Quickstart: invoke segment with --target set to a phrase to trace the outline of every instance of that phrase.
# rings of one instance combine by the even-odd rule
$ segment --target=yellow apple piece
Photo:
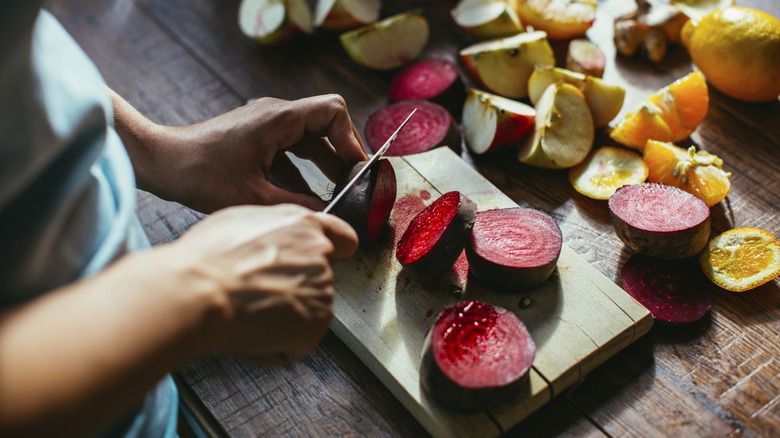
[[[569,42],[566,59],[566,69],[599,78],[603,77],[604,70],[606,63],[606,58],[604,54],[598,46],[587,38],[576,38]]]
[[[583,93],[573,85],[562,82],[556,82],[548,87],[542,95],[536,105],[535,127],[533,136],[529,137],[518,153],[518,160],[523,163],[539,167],[554,169],[570,168],[582,162],[588,155],[593,145],[595,130],[592,117]]]
[[[306,0],[242,0],[239,8],[238,19],[240,30],[245,35],[264,45],[278,44],[289,40],[302,34],[311,34],[313,30],[311,10]]]
[[[485,40],[513,35],[524,31],[522,24],[514,8],[510,6],[506,0],[461,0],[451,12],[454,22],[476,40]]]
[[[315,8],[314,19],[314,27],[332,31],[344,31],[353,29],[377,21],[380,15],[381,4],[381,0],[318,0]]]
[[[494,94],[471,88],[466,98],[463,110],[462,121],[466,142],[470,150],[476,154],[480,154],[496,152],[506,148],[518,145],[525,136],[534,129],[535,109],[521,102],[499,96]]]
[[[516,2],[517,12],[524,24],[532,26],[536,30],[547,31],[549,40],[564,40],[583,36],[595,21],[597,0],[520,0]]]
[[[340,41],[347,54],[357,63],[366,67],[378,70],[388,70],[400,67],[417,58],[422,52],[429,39],[429,23],[419,12],[404,12],[341,34]]]

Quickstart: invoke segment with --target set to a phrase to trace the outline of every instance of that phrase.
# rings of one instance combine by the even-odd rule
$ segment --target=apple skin
[[[549,40],[566,40],[585,35],[588,29],[590,29],[595,21],[597,4],[596,0],[569,0],[570,4],[565,7],[568,12],[577,7],[582,16],[576,17],[567,17],[551,12],[550,4],[556,0],[514,0],[515,7],[520,18],[524,24],[529,25],[535,29],[547,32]]]
[[[494,153],[516,145],[533,129],[536,111],[531,107],[523,103],[511,100],[494,94],[471,88],[468,93],[463,112],[463,126],[467,145],[474,154]],[[490,128],[495,130],[491,139],[486,142],[484,137],[480,136],[480,130],[489,130]]]
[[[413,11],[400,13],[341,34],[340,41],[344,49],[353,61],[365,67],[377,70],[390,70],[401,67],[418,57],[422,52],[429,39],[430,31],[428,22],[420,13]],[[373,47],[365,47],[367,38],[373,38]],[[392,37],[387,37],[387,33],[393,33]]]
[[[305,0],[242,0],[239,9],[239,26],[243,34],[263,45],[277,45],[291,40],[301,35],[313,33],[311,11]],[[258,15],[261,10],[261,5],[267,5],[271,8],[283,8],[284,16],[276,28],[266,33],[259,32],[263,20],[258,20]]]
[[[350,12],[347,5],[344,0],[333,0],[330,10],[324,16],[320,18],[319,22],[315,23],[317,28],[329,31],[341,32],[357,28],[378,20],[381,3],[379,0],[359,0],[370,4],[369,6],[376,9],[376,16],[365,21],[360,20]],[[319,4],[330,0],[318,0],[317,12],[322,13],[318,8],[323,7]]]
[[[489,12],[497,14],[488,21],[476,24],[468,22],[460,17],[464,14],[469,14],[474,6],[466,7],[462,7],[465,1],[461,1],[456,7],[451,10],[451,14],[456,24],[474,39],[479,41],[510,36],[524,31],[524,28],[514,8],[504,2],[489,2],[485,7],[490,8],[494,8]]]

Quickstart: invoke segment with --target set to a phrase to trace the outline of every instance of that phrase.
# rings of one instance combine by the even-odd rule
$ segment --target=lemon
[[[780,93],[780,20],[764,12],[746,7],[732,6],[714,10],[697,20],[693,19],[686,23],[681,32],[682,43],[687,48],[694,63],[706,77],[710,84],[725,94],[744,101],[757,102],[771,101],[776,99]]]

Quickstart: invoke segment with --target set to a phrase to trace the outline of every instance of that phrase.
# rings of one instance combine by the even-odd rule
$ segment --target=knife
[[[335,205],[360,179],[369,169],[377,161],[384,155],[398,135],[417,110],[416,107],[406,118],[395,131],[382,146],[368,161],[335,197],[333,197],[322,213],[329,213]]]

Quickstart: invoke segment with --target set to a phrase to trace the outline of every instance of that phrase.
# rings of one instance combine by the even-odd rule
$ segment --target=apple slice
[[[349,56],[357,63],[366,67],[379,70],[388,70],[400,67],[418,57],[422,52],[428,41],[430,32],[428,21],[418,12],[411,11],[401,13],[341,34],[340,38],[342,45]]]
[[[596,77],[552,66],[538,66],[531,75],[528,81],[528,96],[532,104],[536,105],[541,96],[550,85],[557,82],[564,82],[575,86],[582,92],[591,111],[595,128],[605,126],[619,113],[622,108],[625,96],[625,89],[621,86],[609,84]]]
[[[242,0],[239,9],[238,20],[241,31],[247,36],[262,44],[269,45],[282,43],[302,34],[311,34],[313,31],[311,11],[306,0]]]
[[[470,150],[476,154],[492,153],[516,145],[533,129],[536,110],[526,104],[490,93],[470,88],[464,104],[462,120],[466,142]]]
[[[381,4],[381,0],[318,0],[315,8],[314,21],[315,27],[322,29],[333,31],[345,31],[369,24],[378,20],[380,15]]]
[[[515,2],[518,14],[524,24],[532,26],[536,30],[546,31],[550,40],[564,40],[585,35],[586,31],[593,25],[596,15],[597,0],[519,0]]]
[[[524,31],[522,24],[515,11],[505,0],[461,0],[451,12],[454,22],[473,38],[481,40],[503,37],[516,34]]]
[[[528,80],[536,65],[555,65],[555,60],[553,51],[547,39],[545,32],[537,31],[518,34],[510,37],[480,42],[467,47],[460,51],[460,56],[467,70],[482,87],[491,92],[505,97],[517,99],[526,97],[528,93]]]
[[[583,93],[573,85],[562,82],[556,82],[547,88],[537,103],[534,135],[528,139],[518,153],[518,161],[539,167],[557,169],[573,167],[583,161],[587,156],[593,144],[595,131],[592,117]]]
[[[566,59],[566,69],[599,78],[603,76],[606,60],[605,55],[598,46],[587,38],[576,38],[569,42]]]

